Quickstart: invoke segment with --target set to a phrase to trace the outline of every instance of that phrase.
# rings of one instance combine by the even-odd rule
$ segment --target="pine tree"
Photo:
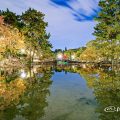
[[[98,23],[95,28],[94,35],[96,36],[96,40],[94,42],[96,46],[96,48],[100,50],[100,51],[104,56],[108,60],[120,59],[118,57],[120,54],[120,49],[118,49],[118,46],[120,46],[120,38],[119,40],[120,32],[120,21],[119,23],[120,19],[120,0],[100,0],[99,5],[101,9],[101,12],[99,13],[97,18],[96,19],[96,20]]]
[[[50,36],[50,34],[47,34],[46,29],[46,28],[48,24],[48,23],[44,21],[44,14],[39,11],[30,8],[22,14],[21,18],[24,24],[24,26],[22,30],[24,33],[26,40],[26,44],[27,48],[30,53],[30,61],[33,61],[34,53],[32,56],[31,52],[36,53],[34,52],[38,52],[35,54],[41,54],[41,52],[44,53],[44,56],[49,56],[51,52],[51,48],[52,46],[49,42],[48,40]]]

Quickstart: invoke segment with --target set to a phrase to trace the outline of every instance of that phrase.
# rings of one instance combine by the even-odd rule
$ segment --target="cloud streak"
[[[69,9],[71,13],[74,17],[75,20],[80,22],[87,21],[92,21],[97,15],[100,10],[100,6],[99,8],[97,5],[99,1],[100,0],[83,0],[85,1],[81,0],[50,0],[50,2],[51,2],[53,6],[58,7],[63,7]]]

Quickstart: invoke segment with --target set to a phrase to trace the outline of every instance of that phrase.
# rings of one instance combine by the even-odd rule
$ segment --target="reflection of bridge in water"
[[[48,64],[57,64],[58,62],[62,62],[60,63],[65,62],[69,64],[95,64],[95,62],[86,62],[74,60],[43,60],[45,61],[40,61],[37,63]]]
[[[108,67],[112,66],[112,63],[103,61],[93,62],[95,61],[91,62],[93,61],[85,61],[71,60],[60,60],[50,59],[46,59],[48,60],[41,61],[34,63],[38,65],[38,64],[49,65],[55,65],[53,64],[58,65],[79,65],[83,67],[87,66],[85,65],[90,65],[99,67],[104,66],[110,66]],[[120,63],[117,64],[113,66],[117,66],[116,65],[120,67]]]

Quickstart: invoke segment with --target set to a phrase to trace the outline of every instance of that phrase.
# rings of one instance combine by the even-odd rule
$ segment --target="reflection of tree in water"
[[[99,119],[102,120],[120,120],[120,116],[119,112],[113,112],[107,113],[103,110],[107,107],[110,106],[120,107],[120,71],[116,66],[113,71],[110,67],[98,68],[96,68],[91,66],[87,66],[87,67],[83,69],[83,68],[75,66],[64,66],[56,68],[56,72],[58,70],[59,72],[63,70],[67,71],[68,72],[74,72],[79,73],[87,82],[87,86],[88,84],[89,88],[94,89],[94,91],[95,97],[98,103],[98,105],[95,112],[99,114]]]
[[[64,71],[65,73],[70,72],[74,73],[75,71],[76,73],[76,69],[80,66],[70,65],[64,65],[60,66],[61,65],[57,66],[54,66],[55,73],[56,72],[60,72]]]
[[[94,85],[94,93],[99,104],[99,106],[96,111],[96,112],[100,113],[99,119],[100,117],[103,120],[118,120],[120,119],[120,115],[119,112],[107,113],[103,110],[107,107],[110,106],[120,107],[120,76],[116,73],[118,72],[112,71],[109,72],[100,77],[101,78],[97,81],[96,82]]]
[[[14,80],[18,78],[19,74],[18,75],[18,70],[16,69],[10,68],[2,69],[1,67],[0,72],[0,77],[4,77],[4,81],[7,83]]]
[[[46,99],[47,95],[49,95],[50,94],[49,89],[48,89],[51,83],[50,79],[52,75],[51,69],[39,68],[38,68],[36,73],[35,73],[32,71],[31,70],[27,72],[32,72],[32,76],[27,78],[24,80],[22,81],[26,81],[26,90],[24,94],[21,98],[20,97],[16,107],[16,104],[9,107],[3,111],[0,112],[0,118],[3,120],[18,120],[16,119],[25,120],[36,120],[41,117],[45,114],[44,108],[47,107],[48,104]],[[8,104],[11,105],[11,103]],[[31,81],[32,79],[32,83]],[[16,91],[18,91],[17,89]],[[12,96],[11,97],[12,99]]]
[[[97,101],[98,102],[98,106],[96,110],[97,113],[99,113],[99,119],[102,120],[118,120],[120,119],[120,115],[119,112],[106,113],[104,110],[106,107],[111,106],[120,107],[120,80],[119,71],[117,71],[117,69],[114,71],[113,72],[110,68],[106,69],[105,70],[100,68],[101,69],[94,69],[90,70],[90,68],[86,68],[88,69],[79,70],[80,74],[85,78],[89,87],[94,89],[94,93]]]
[[[25,102],[27,106],[20,112],[21,115],[30,120],[36,120],[41,117],[45,114],[44,108],[48,106],[47,100],[46,99],[47,95],[51,94],[50,93],[49,89],[48,89],[51,83],[50,79],[52,74],[50,70],[49,72],[49,69],[44,70],[45,68],[43,70],[43,68],[39,69],[38,67],[38,72],[39,71],[42,73],[41,77],[39,72],[35,73],[37,74],[34,74],[34,83],[32,80],[32,84],[30,80],[29,85],[29,86],[27,91],[25,95],[22,99],[20,105],[20,106],[24,106]],[[28,78],[28,82],[29,80],[30,79],[32,78]],[[42,71],[40,70],[42,69]]]
[[[46,98],[50,93],[49,89],[48,89],[51,83],[50,77],[51,78],[53,73],[51,72],[53,69],[58,72],[62,71],[69,72],[74,72],[78,73],[87,81],[87,85],[92,89],[94,89],[94,92],[98,105],[95,112],[99,114],[99,119],[104,120],[119,120],[120,116],[119,112],[108,113],[104,112],[104,108],[110,106],[116,106],[120,107],[120,101],[119,103],[120,97],[120,72],[116,70],[115,68],[113,72],[110,68],[100,68],[90,67],[88,66],[84,69],[79,66],[55,66],[51,68],[50,66],[46,67],[42,66],[44,67],[34,67],[30,69],[25,69],[24,72],[26,72],[26,77],[24,79],[19,77],[19,73],[18,70],[13,70],[1,71],[0,82],[0,107],[5,110],[0,112],[0,116],[1,120],[36,120],[42,117],[45,113],[45,109],[48,105]]]
[[[24,81],[20,78],[18,78],[18,74],[16,74],[17,72],[16,70],[8,69],[7,67],[7,71],[5,71],[1,69],[0,70],[0,110],[5,110],[5,109],[10,107],[14,105],[19,103],[20,96],[23,94],[26,88],[26,82]],[[14,74],[15,72],[15,76]]]

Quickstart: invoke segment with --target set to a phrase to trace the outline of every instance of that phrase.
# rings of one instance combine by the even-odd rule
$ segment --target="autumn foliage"
[[[10,82],[9,84],[8,82],[8,84],[4,82],[5,78],[6,77],[0,77],[0,95],[1,99],[0,106],[0,110],[4,110],[6,107],[11,106],[15,104],[18,104],[19,103],[19,99],[20,97],[24,92],[26,88],[25,81],[24,81],[21,79],[20,78]]]
[[[3,18],[4,17],[0,16],[0,24],[3,24]]]

